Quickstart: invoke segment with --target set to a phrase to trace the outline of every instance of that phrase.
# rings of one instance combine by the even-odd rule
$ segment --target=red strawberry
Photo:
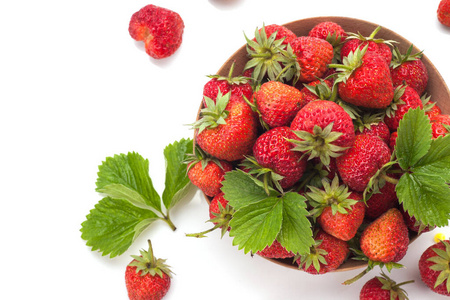
[[[401,287],[402,285],[414,282],[413,280],[404,282],[398,284],[387,276],[386,274],[382,273],[381,276],[377,276],[367,281],[363,286],[360,292],[359,300],[404,300],[408,299],[405,291]]]
[[[438,7],[437,13],[437,17],[440,23],[446,26],[450,26],[450,1],[448,0],[441,0]]]
[[[317,24],[309,31],[308,36],[314,37],[326,40],[332,44],[333,46],[337,45],[345,40],[347,36],[347,34],[343,28],[338,24],[334,22],[329,21],[325,21]]]
[[[374,176],[381,167],[390,161],[391,152],[387,144],[377,137],[365,134],[360,134],[355,137],[354,145],[344,154],[336,158],[336,162],[339,173],[343,182],[348,185],[350,189],[361,192],[365,190],[372,176]]]
[[[423,108],[422,100],[416,90],[408,86],[401,85],[396,87],[394,93],[394,98],[392,102],[386,111],[386,115],[384,121],[391,131],[396,131],[399,125],[399,122],[408,111],[410,109],[414,109],[419,107]]]
[[[287,140],[294,139],[295,135],[289,127],[283,126],[285,127],[276,127],[260,135],[253,146],[253,152],[254,158],[262,170],[270,170],[282,178],[275,185],[279,184],[280,189],[286,189],[292,187],[296,182],[300,180],[306,169],[306,160],[302,158],[302,154],[296,151],[292,151],[294,145]],[[258,174],[259,169],[249,171],[252,174]],[[265,173],[265,176],[270,176],[270,178],[275,178],[273,174]]]
[[[292,252],[288,251],[276,240],[271,244],[273,245],[268,246],[264,249],[262,251],[258,251],[257,254],[263,257],[268,258],[275,258],[280,259],[293,257],[296,255]]]
[[[148,240],[149,246],[149,251],[141,250],[140,252],[141,256],[131,256],[134,258],[126,268],[125,275],[125,279],[129,300],[159,300],[163,298],[169,290],[171,281],[171,272],[169,268],[165,263],[166,259],[156,259],[153,254],[152,246],[150,240]]]
[[[222,237],[225,233],[225,232],[230,230],[229,223],[234,213],[234,209],[229,205],[227,200],[224,198],[224,194],[225,193],[221,192],[215,196],[211,201],[209,207],[209,211],[210,221],[217,226],[222,229]]]
[[[364,219],[365,213],[365,205],[362,201],[362,194],[349,191],[347,187],[343,185],[339,186],[339,178],[336,176],[330,185],[326,180],[322,180],[323,190],[312,186],[310,188],[311,192],[306,193],[311,200],[314,208],[311,212],[317,218],[317,222],[324,231],[333,236],[344,241],[348,241],[353,238]]]
[[[314,238],[316,242],[311,248],[309,254],[300,257],[296,261],[300,268],[308,273],[316,275],[318,274],[322,274],[336,270],[345,260],[349,253],[349,248],[347,242],[334,237],[319,229]]]
[[[396,143],[396,140],[398,135],[397,131],[393,132],[392,131],[389,141],[389,146],[391,150],[391,152],[394,151]]]
[[[365,37],[361,34],[350,33],[347,38],[341,49],[341,58],[342,62],[347,55],[348,56],[351,52],[355,52],[357,48],[361,49],[367,46],[367,52],[376,54],[384,58],[384,61],[389,65],[392,59],[392,52],[389,46],[394,41],[379,39],[375,38],[376,34],[381,30],[381,27],[377,27],[370,35],[369,37]]]
[[[248,99],[252,99],[253,91],[249,78],[242,76],[237,76],[233,77],[233,73],[235,64],[233,63],[229,71],[228,76],[213,75],[207,76],[211,79],[204,85],[203,92],[203,103],[206,107],[205,96],[215,101],[218,95],[219,89],[222,94],[226,94],[231,91],[231,95],[244,96]]]
[[[209,156],[198,147],[197,147],[195,155],[191,155],[191,158],[186,161],[188,164],[188,176],[191,182],[196,186],[204,193],[208,196],[213,197],[219,193],[225,173],[232,170],[233,166],[229,161],[219,160]]]
[[[405,255],[407,251],[409,243],[408,229],[401,213],[398,209],[392,208],[368,225],[364,230],[361,236],[360,241],[361,250],[370,260],[384,263],[400,261]]]
[[[369,199],[366,200],[366,217],[373,219],[377,218],[390,209],[398,206],[398,200],[394,184],[387,182],[385,182],[384,186],[380,188],[378,192],[371,195]]]
[[[296,88],[280,82],[274,81],[269,81],[262,84],[259,90],[254,95],[254,101],[256,101],[256,105],[262,120],[270,128],[281,126],[289,126],[292,120],[293,120],[297,113],[303,105],[303,94]]]
[[[303,99],[304,105],[315,100],[329,100],[332,95],[332,82],[329,80],[319,79],[305,84],[299,84],[298,87],[303,95]]]
[[[341,155],[347,148],[352,146],[355,138],[355,134],[352,120],[348,113],[340,106],[332,101],[324,100],[316,100],[305,105],[297,114],[291,124],[291,128],[297,136],[297,141],[293,141],[297,145],[294,150],[309,154],[310,159],[316,157],[320,158],[324,165],[328,166],[330,162],[330,157],[335,157]]]
[[[355,124],[356,134],[366,134],[376,136],[380,138],[385,142],[388,143],[391,134],[389,129],[387,125],[383,121],[383,114],[364,114],[363,116],[356,119]]]
[[[149,5],[145,6],[132,15],[129,25],[129,33],[134,40],[139,41],[144,41],[146,53],[156,59],[164,58],[172,55],[180,46],[182,42],[182,37],[184,29],[184,23],[179,14],[171,10],[153,5]]]
[[[333,55],[333,48],[331,44],[325,40],[313,37],[305,36],[300,36],[291,42],[291,46],[294,54],[295,54],[299,69],[300,74],[298,80],[301,82],[310,82],[322,77],[328,69],[328,64],[332,63]]]
[[[385,61],[379,54],[367,51],[367,47],[361,48],[357,48],[355,52],[351,52],[344,61],[342,65],[330,65],[330,67],[335,67],[338,72],[338,76],[335,81],[338,85],[338,93],[342,100],[357,106],[376,109],[385,108],[391,103],[394,95],[394,89],[388,64]]]
[[[275,40],[277,40],[284,39],[281,43],[286,45],[290,43],[297,37],[296,34],[286,27],[282,25],[274,24],[270,24],[272,25],[264,25],[265,33],[267,37],[269,37],[273,34],[275,34]],[[261,34],[262,28],[258,30]],[[256,38],[253,39],[256,41]]]
[[[258,122],[250,106],[239,96],[228,94],[222,96],[220,92],[215,103],[210,99],[206,97],[207,107],[201,110],[200,119],[192,125],[194,128],[198,128],[197,141],[198,145],[207,153],[221,160],[232,161],[238,160],[251,153],[252,147],[257,137]]]
[[[450,247],[449,240],[444,240],[432,245],[423,252],[418,263],[421,280],[434,292],[446,296],[450,296],[449,276],[450,272]]]
[[[433,117],[442,113],[441,109],[436,105],[437,104],[429,99],[432,97],[425,95],[421,97],[423,105],[423,109],[425,113],[430,119]]]
[[[443,114],[439,114],[430,118],[430,120],[432,128],[432,134],[433,138],[436,138],[440,136],[444,136],[450,133],[450,115]]]
[[[411,54],[413,47],[412,44],[407,51],[405,55],[402,55],[397,47],[394,48],[394,57],[392,62],[390,68],[392,79],[394,86],[403,85],[401,84],[407,85],[415,89],[420,96],[424,93],[428,83],[428,72],[424,64],[421,59],[422,55],[422,52]]]

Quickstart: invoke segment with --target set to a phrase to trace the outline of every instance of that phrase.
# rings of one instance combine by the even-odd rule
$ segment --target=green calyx
[[[433,248],[433,251],[438,255],[428,258],[428,261],[435,263],[431,267],[430,265],[430,269],[434,271],[440,272],[437,278],[434,286],[435,288],[444,282],[446,282],[446,288],[449,293],[450,291],[450,279],[449,281],[450,273],[450,244],[446,241],[439,241],[445,246],[445,250],[437,248]]]
[[[309,269],[311,265],[313,265],[318,274],[320,272],[321,264],[326,265],[328,264],[325,258],[325,256],[329,253],[325,250],[320,248],[320,246],[322,242],[322,240],[317,240],[314,245],[310,247],[310,251],[308,254],[299,256],[298,254],[293,260],[297,260],[300,256],[300,259],[299,268],[305,270]]]
[[[203,171],[211,160],[213,162],[217,165],[223,170],[223,167],[219,159],[216,158],[203,151],[197,144],[195,147],[195,152],[193,153],[186,154],[186,159],[182,162],[189,165],[188,166],[187,171],[192,168],[195,164],[200,162],[202,167]]]
[[[308,160],[318,157],[324,165],[328,167],[330,163],[330,157],[337,157],[343,154],[343,151],[348,148],[339,146],[332,144],[343,134],[340,132],[336,132],[332,131],[333,121],[323,129],[319,126],[315,125],[312,133],[305,131],[293,131],[299,139],[287,139],[291,142],[296,146],[291,150],[303,152],[304,154],[309,156]]]
[[[230,225],[229,224],[234,214],[235,210],[228,204],[224,207],[219,201],[218,203],[219,213],[212,213],[214,217],[206,222],[211,222],[215,224],[215,226],[205,231],[197,233],[190,234],[186,234],[187,237],[191,237],[202,238],[207,236],[207,234],[219,228],[221,228],[221,237],[223,237],[228,230]]]
[[[322,180],[322,184],[323,188],[321,189],[313,186],[309,186],[310,192],[305,193],[311,201],[313,208],[310,213],[315,217],[319,216],[322,212],[324,208],[331,207],[332,213],[334,215],[338,212],[342,214],[347,214],[358,201],[350,198],[351,193],[346,185],[340,185],[338,176],[335,176],[331,183],[324,179]]]
[[[226,118],[228,117],[229,113],[226,108],[229,102],[231,96],[231,92],[226,93],[228,94],[223,95],[219,89],[218,95],[215,101],[208,97],[204,96],[206,107],[200,110],[200,118],[195,123],[191,124],[193,129],[198,129],[198,133],[200,133],[204,130],[208,128],[210,129],[226,124]]]
[[[140,273],[141,276],[149,275],[153,277],[153,276],[157,275],[162,278],[164,272],[167,276],[171,277],[172,273],[169,266],[165,264],[166,259],[156,259],[153,254],[152,244],[150,240],[148,240],[149,247],[148,251],[144,250],[140,250],[140,256],[132,255],[133,261],[128,265],[136,267],[136,273]]]
[[[385,40],[381,38],[375,38],[375,37],[377,34],[382,28],[383,27],[379,26],[367,37],[363,36],[360,32],[356,33],[347,33],[348,35],[347,40],[350,39],[357,39],[363,42],[370,41],[377,43],[382,43],[386,44],[390,46],[393,46],[394,43],[398,43],[397,41],[391,40]]]
[[[351,51],[348,55],[343,58],[342,64],[329,64],[328,67],[336,69],[337,73],[334,85],[341,82],[347,83],[346,82],[353,72],[362,65],[362,59],[367,51],[368,47],[368,44],[363,47],[364,48],[359,47],[353,51]]]
[[[245,84],[249,82],[251,79],[251,78],[243,76],[235,76],[233,77],[234,68],[235,66],[235,62],[233,62],[230,68],[229,72],[227,76],[215,75],[209,75],[206,77],[213,78],[214,78],[220,81],[227,81],[228,84],[233,85]]]
[[[288,81],[294,78],[298,78],[300,73],[300,68],[297,62],[296,57],[290,45],[286,46],[283,42],[285,38],[276,39],[277,32],[275,32],[268,37],[265,30],[264,24],[260,31],[257,27],[255,33],[255,40],[251,40],[244,34],[247,43],[246,47],[248,55],[250,59],[246,64],[244,68],[245,70],[253,68],[252,78],[255,82],[260,83],[264,80],[266,76],[271,80],[276,81]]]
[[[283,192],[283,190],[279,182],[284,178],[282,175],[280,175],[271,169],[261,166],[256,160],[253,156],[246,156],[244,160],[241,162],[240,166],[246,170],[248,174],[252,175],[258,179],[263,183],[263,188],[267,195],[270,195],[270,188],[276,188],[278,191]]]
[[[410,45],[405,54],[402,54],[399,49],[396,45],[393,49],[393,59],[392,59],[390,67],[394,69],[398,67],[404,63],[410,61],[415,61],[421,59],[423,55],[423,50],[417,53],[413,54],[411,54],[413,49],[413,45]]]
[[[398,106],[402,104],[405,104],[405,102],[401,99],[404,94],[406,87],[405,85],[400,85],[396,87],[394,91],[394,96],[392,101],[390,105],[386,108],[386,112],[385,113],[387,117],[393,117],[395,114],[395,110],[396,112],[398,110]]]
[[[409,299],[406,292],[401,286],[414,282],[414,280],[412,280],[400,283],[397,284],[394,280],[390,279],[384,272],[381,272],[380,276],[376,276],[376,277],[380,282],[383,286],[381,288],[385,290],[390,291],[390,299],[394,299],[405,300]]]
[[[362,133],[366,128],[370,130],[372,126],[372,125],[376,125],[381,122],[382,122],[384,117],[384,113],[365,113],[363,116],[358,118],[354,120],[354,123],[355,131],[360,132]]]

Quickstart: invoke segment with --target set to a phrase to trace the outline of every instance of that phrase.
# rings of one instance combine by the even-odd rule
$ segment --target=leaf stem
[[[387,182],[388,182],[395,185],[399,182],[399,180],[391,177],[384,173],[381,173],[380,176],[382,178]]]
[[[161,219],[166,222],[173,231],[175,231],[177,228],[176,227],[171,220],[169,216],[169,214],[167,211],[167,215],[164,215],[162,212],[163,217]]]

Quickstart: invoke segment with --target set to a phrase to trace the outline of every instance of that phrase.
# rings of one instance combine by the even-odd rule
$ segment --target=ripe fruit
[[[345,153],[343,155],[336,158],[336,162],[339,174],[343,182],[349,186],[349,188],[355,191],[363,192],[366,188],[372,176],[374,176],[377,171],[390,160],[391,152],[387,144],[377,137],[365,134],[360,134],[355,137],[354,145]]]
[[[401,85],[395,88],[394,94],[394,98],[388,109],[386,111],[386,115],[384,121],[391,131],[396,131],[399,125],[399,122],[408,111],[410,109],[414,109],[419,107],[423,108],[422,100],[416,90],[408,86]]]
[[[158,300],[163,298],[169,290],[171,281],[171,275],[172,273],[169,268],[165,263],[166,259],[158,259],[154,257],[151,243],[148,239],[149,248],[148,251],[142,250],[140,252],[140,256],[131,255],[134,258],[126,268],[125,275],[125,279],[129,300]]]
[[[201,110],[201,118],[193,124],[194,128],[198,129],[197,142],[200,147],[207,153],[221,160],[232,161],[242,159],[246,155],[250,154],[254,143],[257,137],[257,121],[253,112],[249,105],[239,96],[228,94],[222,96],[220,92],[215,103],[210,99],[206,98],[207,107]]]
[[[296,141],[292,141],[297,145],[294,150],[309,154],[309,160],[315,157],[319,157],[324,165],[328,166],[330,162],[330,157],[335,157],[341,155],[347,148],[352,146],[355,138],[355,134],[352,120],[348,113],[340,106],[332,101],[324,100],[316,100],[305,105],[297,114],[291,124],[291,128],[297,136]]]
[[[355,121],[355,126],[356,134],[367,134],[379,137],[385,142],[388,143],[391,134],[389,129],[387,125],[383,121],[383,114],[364,114],[362,117],[358,117]]]
[[[418,262],[421,280],[433,291],[442,295],[450,296],[450,284],[449,280],[450,268],[450,250],[449,239],[444,241],[441,241],[427,248],[422,254]]]
[[[437,13],[437,17],[440,23],[446,26],[450,26],[450,0],[441,0],[438,7]]]
[[[129,25],[129,33],[134,40],[139,41],[144,41],[146,53],[156,59],[161,59],[172,55],[180,46],[182,42],[182,37],[184,29],[184,23],[179,14],[171,10],[153,5],[149,5],[145,6],[132,15]]]
[[[367,281],[363,286],[360,292],[359,300],[403,300],[408,299],[405,290],[401,287],[402,285],[414,282],[413,280],[404,282],[398,284],[387,276],[387,275],[383,273],[379,276],[377,276]]]
[[[332,84],[330,80],[319,79],[306,84],[299,85],[300,90],[303,95],[303,101],[305,105],[315,100],[329,100],[332,95]]]
[[[385,182],[384,186],[380,188],[378,193],[372,194],[370,198],[366,200],[366,216],[370,219],[376,219],[388,210],[398,206],[398,200],[394,184],[387,182]]]
[[[361,249],[368,258],[373,261],[386,263],[391,262],[397,262],[403,258],[407,251],[409,243],[408,229],[403,219],[401,212],[397,208],[392,208],[386,212],[366,227],[361,235],[360,242]]]
[[[303,105],[303,95],[299,90],[292,86],[276,81],[269,81],[262,84],[258,91],[254,95],[254,100],[256,101],[256,105],[261,117],[262,121],[267,124],[269,128],[272,128],[280,126],[289,126],[291,122]]]
[[[430,120],[432,128],[432,134],[433,138],[436,138],[440,136],[444,136],[450,133],[450,115],[443,114],[439,114],[430,118]]]
[[[263,257],[268,258],[278,258],[280,259],[293,257],[296,255],[295,254],[291,252],[286,250],[276,239],[272,244],[272,245],[268,246],[264,249],[262,251],[258,251],[257,254]]]
[[[347,38],[347,34],[343,28],[338,24],[334,22],[328,21],[324,21],[326,22],[321,22],[316,25],[309,31],[308,36],[314,37],[326,40],[331,44],[336,47],[338,44],[343,42]]]

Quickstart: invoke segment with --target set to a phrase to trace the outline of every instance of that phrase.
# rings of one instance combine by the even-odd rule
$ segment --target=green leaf
[[[114,198],[118,195],[113,194],[109,195],[105,192],[109,190],[120,190],[116,187],[113,189],[106,187],[113,184],[122,185],[130,190],[134,191],[134,195],[138,194],[141,196],[133,200],[132,203],[140,202],[144,200],[145,204],[161,212],[161,198],[154,188],[149,173],[149,162],[137,153],[133,152],[126,154],[114,155],[114,157],[108,157],[99,167],[98,178],[96,183],[98,192],[103,193]],[[121,189],[122,193],[126,189]]]
[[[233,245],[238,245],[238,249],[244,249],[244,253],[251,251],[255,253],[262,250],[267,246],[272,244],[280,231],[282,223],[283,209],[283,202],[281,198],[275,197],[270,197],[263,200],[248,205],[241,208],[235,212],[230,222],[231,229],[229,235],[233,237]]]
[[[396,190],[399,202],[403,204],[403,207],[407,212],[425,225],[443,227],[448,225],[448,220],[450,216],[450,192],[450,188],[445,182],[441,176],[434,174],[414,172],[416,173],[404,173],[396,186]]]
[[[431,145],[431,138],[432,136],[431,125],[428,118],[422,109],[418,108],[416,109],[410,109],[404,116],[400,123],[397,131],[398,135],[396,142],[396,153],[400,167],[404,170],[407,170],[418,162],[428,151]]]
[[[448,135],[444,137],[440,137],[432,140],[430,148],[428,152],[415,166],[413,170],[415,172],[425,173],[430,174],[436,174],[442,177],[445,182],[450,183],[450,135]]]
[[[167,146],[164,150],[164,155],[166,162],[166,166],[165,189],[162,195],[163,202],[166,208],[169,209],[176,205],[188,193],[191,183],[187,175],[186,166],[187,165],[182,162],[186,160],[186,153],[193,153],[193,141],[190,139],[182,139]]]
[[[313,233],[311,229],[311,224],[307,217],[308,214],[305,196],[304,197],[297,193],[290,192],[283,195],[283,218],[281,230],[277,238],[277,239],[287,250],[304,256],[310,252],[310,247],[314,244]]]
[[[269,195],[265,192],[264,187],[262,182],[256,179],[252,176],[248,174],[243,171],[238,169],[226,173],[222,182],[222,186],[223,185],[221,189],[224,193],[224,197],[229,201],[230,206],[237,210],[238,210],[242,207],[252,203],[260,201],[270,196],[277,196],[279,193],[269,187]]]
[[[108,195],[112,198],[117,199],[121,199],[129,201],[132,204],[138,207],[144,208],[148,207],[144,198],[138,193],[135,190],[131,189],[124,185],[120,184],[109,184],[98,190],[101,193]]]
[[[140,208],[135,206],[126,200],[116,199],[110,197],[106,197],[99,201],[86,217],[86,219],[81,225],[82,239],[87,240],[86,245],[92,247],[92,251],[99,250],[104,255],[108,255],[112,258],[125,252],[140,233],[152,223],[160,218],[152,211]]]

